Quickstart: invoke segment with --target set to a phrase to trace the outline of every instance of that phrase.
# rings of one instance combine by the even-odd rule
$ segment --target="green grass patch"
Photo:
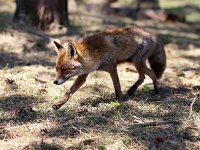
[[[62,97],[57,95],[55,96],[53,96],[53,100],[56,101],[60,99]]]
[[[152,86],[148,85],[150,84],[146,84],[143,86],[143,90],[144,92],[148,92],[148,93],[152,91],[153,90]]]

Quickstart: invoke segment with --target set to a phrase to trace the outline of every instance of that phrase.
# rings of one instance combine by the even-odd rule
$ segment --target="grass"
[[[193,5],[200,6],[200,2],[198,0],[194,0],[190,1],[186,0],[178,1],[180,0],[172,0],[174,1],[170,0],[160,0],[160,4],[162,8],[170,8],[179,6],[190,5],[188,4]]]
[[[199,72],[200,68],[199,33],[196,31],[187,23],[169,22],[164,23],[150,20],[134,20],[125,18],[121,18],[119,21],[108,15],[104,17],[111,22],[101,20],[104,18],[96,20],[87,16],[87,34],[95,32],[93,26],[98,24],[98,30],[109,28],[116,26],[130,26],[135,25],[145,28],[158,35],[164,40],[167,57],[167,68],[163,76],[160,80],[160,95],[154,95],[152,82],[147,76],[145,82],[137,91],[133,97],[128,98],[128,101],[122,103],[115,101],[114,91],[111,79],[107,73],[103,72],[94,72],[90,74],[85,85],[73,95],[73,97],[60,109],[56,111],[52,110],[51,106],[54,102],[58,101],[74,82],[75,78],[71,79],[61,86],[57,86],[52,83],[55,75],[55,67],[56,55],[53,45],[51,41],[54,37],[30,27],[23,29],[16,27],[10,22],[15,7],[13,2],[0,0],[0,17],[4,22],[0,21],[0,25],[3,30],[0,34],[0,133],[0,149],[62,149],[97,149],[101,150],[114,149],[199,149],[200,127],[200,106],[199,99],[196,100],[192,108],[192,115],[189,119],[191,104],[194,99],[199,92],[200,75]],[[123,93],[124,95],[129,87],[137,80],[138,74],[126,68],[133,68],[128,64],[118,65],[118,71]],[[63,43],[68,40],[74,40],[80,38],[83,32],[75,27],[67,29],[71,32],[55,38]],[[160,5],[170,10],[176,6],[181,6],[185,5],[187,1],[171,1],[167,3],[163,0]],[[186,75],[190,70],[197,72],[191,76]],[[191,3],[195,4],[199,7],[198,1],[193,0]],[[4,17],[5,12],[10,15]],[[78,27],[81,22],[77,22]]]

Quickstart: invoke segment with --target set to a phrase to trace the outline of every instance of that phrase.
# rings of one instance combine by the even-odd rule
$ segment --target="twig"
[[[79,129],[72,124],[71,123],[71,127],[77,131],[78,131],[81,136],[81,133],[88,137],[89,138],[93,138],[86,133],[81,130],[81,128]]]
[[[138,117],[134,115],[133,118],[136,120],[133,120],[137,123],[144,123],[144,120],[143,119]]]
[[[190,103],[190,108],[189,112],[188,121],[191,117],[193,112],[193,106],[195,102],[199,96],[200,95],[196,95],[191,104]]]
[[[42,80],[35,76],[32,77],[37,81],[41,83],[47,83],[47,81]]]
[[[132,72],[136,73],[138,72],[134,69],[130,68],[126,68],[126,72]]]

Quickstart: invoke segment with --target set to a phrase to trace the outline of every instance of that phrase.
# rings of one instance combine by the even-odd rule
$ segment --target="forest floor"
[[[70,19],[73,25],[67,29],[67,34],[62,31],[58,33],[46,33],[29,26],[23,24],[19,25],[12,22],[12,18],[15,8],[15,3],[11,1],[0,0],[0,149],[4,150],[37,149],[67,149],[71,150],[80,149],[95,149],[104,150],[131,149],[135,150],[142,149],[168,149],[172,150],[179,149],[193,149],[198,150],[200,147],[200,100],[198,95],[200,88],[200,32],[196,25],[200,22],[196,22],[192,13],[199,14],[200,4],[182,6],[178,7],[179,11],[185,13],[193,23],[167,22],[163,22],[148,20],[136,20],[122,16],[108,15],[90,15],[98,11],[89,13],[87,12],[75,16],[71,15]],[[68,41],[72,41],[80,39],[84,35],[91,34],[108,28],[119,27],[128,27],[131,26],[138,26],[146,29],[158,35],[164,42],[167,55],[167,67],[162,77],[159,81],[160,87],[160,95],[154,95],[152,88],[152,82],[147,76],[144,83],[140,86],[135,95],[125,102],[121,103],[115,101],[114,91],[112,82],[108,74],[104,72],[94,72],[89,75],[86,82],[72,97],[63,107],[56,111],[52,110],[51,105],[60,99],[73,83],[75,78],[71,79],[64,84],[59,86],[53,84],[55,73],[56,52],[52,40],[57,40],[64,44]],[[133,66],[129,64],[123,64],[117,67],[123,94],[125,94],[128,89],[137,79],[138,74],[133,71]],[[166,9],[176,9],[170,5]]]

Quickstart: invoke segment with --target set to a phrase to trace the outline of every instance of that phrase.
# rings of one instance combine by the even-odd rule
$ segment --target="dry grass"
[[[122,103],[115,101],[114,96],[114,92],[111,80],[108,74],[103,72],[94,72],[90,74],[85,85],[58,111],[53,111],[50,106],[61,97],[73,82],[75,78],[71,79],[61,86],[57,86],[52,83],[55,73],[54,64],[56,57],[53,44],[50,40],[57,39],[63,43],[68,40],[74,40],[80,38],[83,31],[77,27],[69,28],[67,34],[50,35],[29,27],[23,27],[23,29],[16,25],[12,24],[11,17],[14,10],[14,2],[0,0],[0,14],[1,25],[0,32],[0,122],[0,149],[6,150],[31,149],[96,149],[104,150],[109,149],[199,149],[200,141],[200,102],[198,96],[191,109],[191,103],[199,92],[200,74],[200,40],[199,33],[191,29],[190,25],[178,23],[160,23],[148,20],[143,20],[133,21],[129,18],[120,18],[116,19],[112,17],[96,18],[88,16],[82,19],[88,21],[83,24],[88,26],[86,31],[91,32],[115,26],[130,26],[135,25],[143,27],[159,35],[164,41],[167,54],[168,62],[167,68],[160,82],[161,92],[158,96],[153,94],[151,80],[147,77],[144,84],[140,87],[136,94],[126,102]],[[124,64],[117,67],[122,88],[124,94],[137,78],[137,74],[131,71],[132,66],[128,64]],[[73,23],[77,26],[81,25],[76,20],[76,17],[70,17],[75,19]],[[85,114],[81,114],[81,109],[87,110]],[[1,15],[7,15],[6,19]]]

